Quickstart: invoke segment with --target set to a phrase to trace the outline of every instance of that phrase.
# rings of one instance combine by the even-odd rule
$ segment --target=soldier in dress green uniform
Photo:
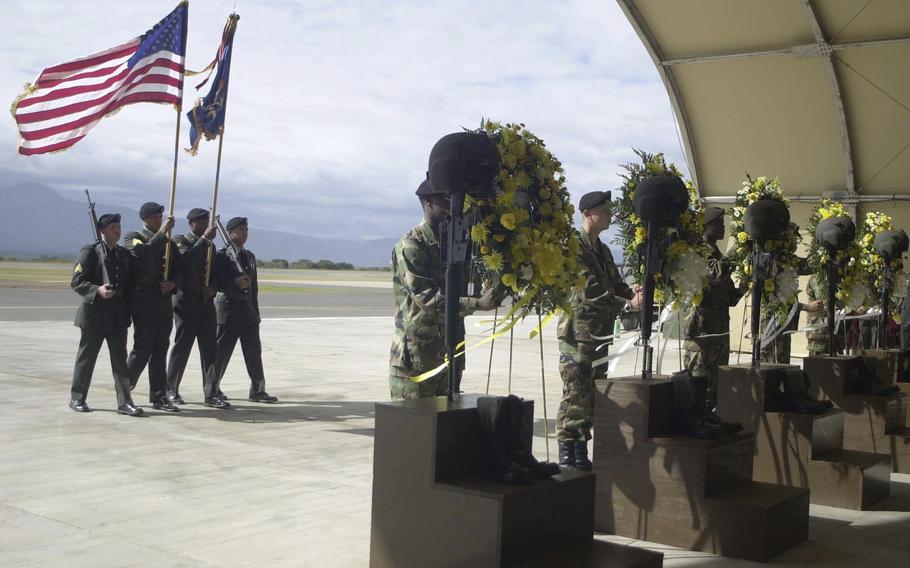
[[[591,437],[594,408],[594,380],[605,376],[606,366],[591,367],[594,360],[607,354],[607,350],[595,351],[604,340],[596,339],[612,335],[614,320],[631,299],[631,307],[637,310],[640,297],[622,279],[608,247],[600,240],[599,235],[609,227],[611,219],[611,191],[595,191],[583,195],[578,206],[583,215],[582,228],[577,232],[580,242],[577,263],[584,280],[583,288],[575,292],[572,299],[575,313],[562,313],[559,320],[558,333],[560,356],[560,372],[563,383],[563,394],[556,419],[557,436],[559,447],[559,462],[561,466],[590,470],[592,465],[588,457],[587,442]]]
[[[173,310],[171,297],[176,287],[179,274],[178,250],[169,243],[168,233],[175,223],[172,216],[163,222],[163,206],[153,202],[146,202],[139,210],[144,226],[141,230],[128,233],[125,239],[125,246],[130,252],[131,285],[129,295],[129,302],[134,328],[134,339],[128,362],[132,386],[135,387],[142,372],[148,365],[149,387],[149,399],[155,409],[176,413],[179,409],[166,398],[167,383],[166,372],[167,355],[173,323]],[[164,279],[165,246],[171,246],[171,253],[168,279]]]
[[[231,258],[227,246],[216,254],[215,279],[218,294],[215,301],[217,321],[216,337],[217,341],[216,358],[217,383],[214,388],[215,396],[223,402],[226,398],[219,387],[236,344],[239,339],[251,384],[248,399],[252,402],[273,403],[279,400],[265,391],[265,379],[261,353],[260,325],[261,321],[258,299],[258,281],[255,255],[244,246],[248,238],[248,222],[246,217],[234,217],[227,222],[226,227],[230,239],[239,253],[236,262]]]
[[[201,207],[189,210],[187,217],[191,231],[174,239],[174,243],[180,252],[181,284],[173,298],[173,306],[176,332],[167,367],[167,397],[173,404],[185,404],[179,390],[182,379],[194,342],[198,347],[201,363],[204,405],[225,409],[231,405],[219,397],[215,389],[218,377],[215,365],[216,347],[216,318],[214,298],[216,292],[213,277],[206,286],[207,262],[214,264],[215,248],[212,241],[218,228],[209,225],[209,212]]]
[[[104,214],[97,220],[103,241],[87,245],[82,248],[76,261],[71,282],[72,289],[82,297],[74,322],[81,331],[80,342],[75,362],[71,390],[70,408],[77,412],[91,412],[86,400],[95,364],[103,342],[107,342],[114,379],[119,413],[131,416],[140,416],[144,412],[133,404],[130,391],[130,377],[127,365],[127,330],[130,324],[130,316],[123,292],[129,285],[129,267],[128,252],[116,243],[121,236],[120,214]],[[102,257],[106,257],[102,266]]]
[[[423,209],[424,221],[412,229],[397,242],[393,250],[391,261],[393,288],[396,302],[395,331],[391,348],[389,384],[392,399],[408,399],[446,395],[448,391],[448,373],[446,369],[421,382],[414,382],[412,378],[437,367],[443,363],[446,352],[445,331],[445,266],[442,260],[438,229],[439,224],[449,213],[449,196],[435,191],[428,181],[423,181],[416,192]],[[460,297],[460,314],[461,318],[478,310],[492,310],[495,306],[492,290],[486,290],[480,298]],[[464,367],[464,355],[455,361],[460,372]],[[464,337],[463,318],[459,323],[460,333]]]
[[[686,327],[685,356],[685,364],[692,377],[706,379],[708,408],[713,408],[716,402],[717,375],[719,366],[729,364],[730,344],[729,310],[737,304],[747,290],[746,285],[737,288],[731,277],[732,269],[729,261],[718,248],[717,243],[725,237],[724,210],[718,207],[710,207],[705,211],[704,237],[711,250],[708,266],[708,280],[700,305],[691,309]]]

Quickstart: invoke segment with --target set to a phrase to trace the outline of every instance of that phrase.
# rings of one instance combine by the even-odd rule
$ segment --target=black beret
[[[209,211],[205,209],[199,208],[193,208],[187,213],[186,218],[191,221],[204,217],[209,217]]]
[[[723,218],[725,212],[723,208],[717,207],[710,207],[705,210],[704,219],[704,224],[708,224],[717,220]]]
[[[435,191],[433,187],[428,179],[425,179],[419,186],[416,192],[416,196],[427,196],[437,194],[442,194],[442,192]]]
[[[98,228],[102,228],[112,223],[121,223],[121,215],[118,213],[108,213],[102,215],[98,219]]]
[[[611,200],[611,191],[595,191],[584,194],[579,201],[579,210],[584,211],[592,209],[602,204]]]
[[[144,220],[149,217],[156,214],[164,212],[164,206],[161,205],[154,202],[145,202],[141,207],[139,213],[140,219]]]
[[[226,230],[230,230],[240,225],[246,225],[248,222],[246,217],[234,217],[229,220],[226,224]]]

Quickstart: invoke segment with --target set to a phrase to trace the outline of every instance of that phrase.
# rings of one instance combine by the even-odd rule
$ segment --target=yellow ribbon
[[[541,332],[543,327],[556,315],[556,311],[550,312],[547,316],[543,318],[542,322],[537,326],[530,332],[529,339],[532,339],[537,336]]]

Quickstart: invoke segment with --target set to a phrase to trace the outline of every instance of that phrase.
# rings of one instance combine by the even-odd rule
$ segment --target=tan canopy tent
[[[822,196],[833,196],[853,206],[860,217],[869,209],[891,214],[898,228],[910,229],[910,2],[905,0],[617,0],[652,57],[667,90],[685,151],[689,171],[704,200],[729,205],[747,173],[757,176],[779,177],[786,193],[795,201],[791,216],[803,227],[815,201]]]

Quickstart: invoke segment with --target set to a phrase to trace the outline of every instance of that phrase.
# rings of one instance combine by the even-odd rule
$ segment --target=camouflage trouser
[[[390,390],[391,399],[395,400],[424,398],[429,397],[444,396],[448,394],[448,368],[444,369],[438,374],[419,383],[412,381],[406,370],[391,366],[389,378]]]
[[[605,376],[606,366],[602,365],[593,370],[589,362],[581,363],[576,362],[570,355],[560,354],[560,373],[563,383],[563,393],[556,419],[557,441],[586,441],[590,439],[594,413],[594,380]]]
[[[686,368],[693,377],[704,377],[707,382],[707,393],[708,399],[712,407],[716,402],[718,367],[729,364],[730,349],[729,344],[729,335],[720,337],[695,340],[689,340],[685,342],[684,364]]]

